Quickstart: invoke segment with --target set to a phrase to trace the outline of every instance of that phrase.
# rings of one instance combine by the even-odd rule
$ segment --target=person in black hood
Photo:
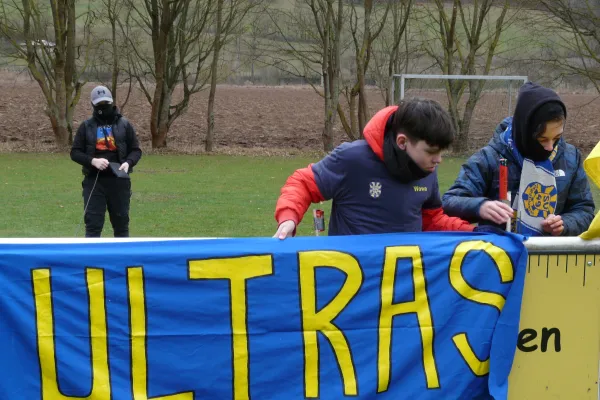
[[[517,231],[529,235],[576,236],[586,231],[593,218],[595,206],[586,174],[583,168],[583,161],[580,151],[566,142],[563,137],[567,116],[567,109],[558,95],[552,90],[529,81],[521,87],[513,116],[506,118],[497,126],[495,134],[487,146],[476,153],[463,165],[456,181],[442,197],[444,211],[449,215],[460,217],[481,224],[488,224],[503,228],[517,209],[519,225],[525,232]],[[508,189],[514,201],[511,206],[499,200],[499,162],[502,158],[507,160],[508,170]]]
[[[129,237],[129,215],[131,191],[131,182],[128,176],[140,159],[142,154],[135,131],[130,122],[121,115],[114,104],[111,92],[105,86],[96,86],[91,93],[91,101],[93,109],[93,116],[80,125],[74,138],[70,155],[72,160],[81,165],[84,178],[82,183],[84,207],[84,219],[86,227],[86,237],[100,237],[104,223],[107,208],[115,237]]]

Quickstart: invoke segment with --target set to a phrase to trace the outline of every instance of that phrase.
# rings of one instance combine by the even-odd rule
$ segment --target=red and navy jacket
[[[328,233],[332,236],[337,235],[432,231],[472,231],[475,227],[463,219],[446,216],[442,209],[436,171],[422,179],[405,184],[394,178],[388,171],[383,161],[383,146],[385,126],[388,119],[396,110],[398,106],[390,106],[381,110],[369,121],[364,130],[365,139],[342,144],[334,149],[330,154],[317,163],[295,171],[286,181],[276,205],[275,218],[279,224],[290,219],[298,225],[311,204],[333,199]]]

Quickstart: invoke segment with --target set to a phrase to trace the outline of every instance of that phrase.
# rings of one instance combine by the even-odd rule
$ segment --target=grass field
[[[277,228],[273,214],[279,191],[288,176],[295,170],[317,160],[307,158],[207,156],[192,156],[144,155],[132,176],[131,235],[138,237],[215,237],[272,236]],[[4,172],[0,178],[0,201],[4,206],[4,213],[0,221],[0,237],[73,237],[82,218],[83,204],[81,193],[81,171],[79,166],[70,160],[67,154],[1,154],[0,167]],[[450,185],[460,167],[459,160],[446,160],[439,177],[444,190]],[[311,235],[312,217],[308,215],[298,229],[298,235]],[[103,237],[112,237],[112,231],[107,215]],[[84,224],[79,227],[77,236],[84,236]],[[330,203],[324,205],[328,217]]]
[[[132,175],[131,236],[138,237],[229,237],[272,236],[277,228],[273,215],[279,191],[288,176],[297,168],[303,167],[318,158],[296,157],[290,158],[272,157],[196,156],[144,155]],[[81,169],[65,154],[1,154],[0,167],[3,172],[0,176],[0,201],[4,206],[4,213],[0,221],[0,237],[83,237],[85,228],[82,222],[83,205],[81,191]],[[446,158],[439,171],[440,189],[444,192],[454,180],[463,160]],[[311,235],[312,217],[308,214],[298,230],[298,235]],[[112,237],[112,230],[107,214],[103,237]],[[330,201],[323,205],[329,217]],[[597,205],[600,198],[599,192],[594,190]]]

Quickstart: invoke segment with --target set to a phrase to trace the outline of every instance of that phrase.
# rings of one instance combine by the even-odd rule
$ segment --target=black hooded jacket
[[[107,124],[103,121],[99,120],[97,116],[93,116],[80,125],[74,138],[70,154],[72,160],[82,165],[82,171],[86,175],[93,171],[98,171],[91,164],[92,160],[96,155],[96,133],[99,126]],[[142,155],[137,136],[133,127],[130,122],[117,111],[114,119],[112,123],[112,130],[117,148],[117,157],[119,163],[128,162],[129,166],[129,173],[133,172],[133,168],[139,161]]]

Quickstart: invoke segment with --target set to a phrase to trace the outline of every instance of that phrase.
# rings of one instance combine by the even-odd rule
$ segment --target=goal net
[[[463,118],[466,105],[471,95],[468,83],[476,83],[480,82],[483,86],[476,103],[469,126],[469,139],[468,148],[473,149],[479,148],[487,144],[497,126],[504,118],[513,114],[519,89],[528,80],[527,76],[504,76],[444,75],[405,74],[393,74],[391,81],[391,91],[393,104],[397,104],[400,100],[415,97],[433,99],[439,102],[449,110],[449,99],[446,88],[449,82],[461,88],[461,94],[457,103],[458,117]]]

